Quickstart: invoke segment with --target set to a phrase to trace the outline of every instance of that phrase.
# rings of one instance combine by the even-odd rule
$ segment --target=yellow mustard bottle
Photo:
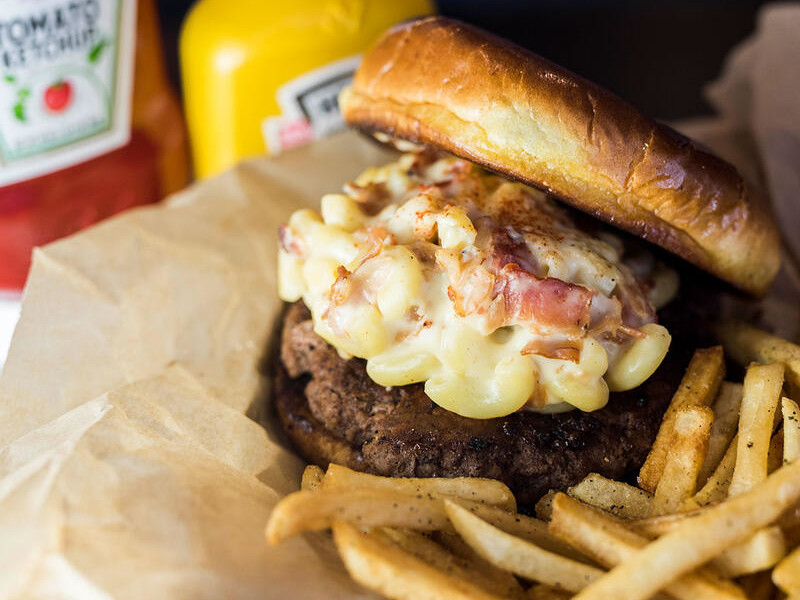
[[[206,177],[220,172],[242,159],[267,152],[273,155],[343,128],[336,100],[339,91],[348,84],[363,52],[391,25],[407,19],[433,13],[434,7],[430,0],[200,0],[192,9],[184,24],[180,42],[180,55],[185,105],[196,175]]]

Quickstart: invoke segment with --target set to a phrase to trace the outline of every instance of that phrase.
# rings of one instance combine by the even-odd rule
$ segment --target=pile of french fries
[[[741,323],[724,325],[718,333],[728,355],[748,368],[742,385],[725,381],[723,347],[697,350],[665,414],[658,435],[639,474],[638,487],[592,474],[565,492],[549,492],[536,506],[537,519],[518,513],[512,492],[499,481],[475,478],[425,479],[376,477],[331,464],[326,472],[311,465],[303,474],[302,489],[277,503],[265,531],[268,542],[275,545],[300,532],[332,529],[334,543],[348,572],[358,583],[391,599],[521,599],[632,600],[659,598],[726,600],[787,598],[800,600],[800,460],[800,410],[793,399],[800,390],[800,347]]]

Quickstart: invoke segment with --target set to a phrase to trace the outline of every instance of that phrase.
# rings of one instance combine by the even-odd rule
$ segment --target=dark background
[[[757,10],[764,2],[737,0],[699,0],[693,1],[635,0],[438,0],[440,13],[467,21],[504,36],[608,88],[652,116],[663,119],[671,119],[710,113],[710,108],[702,98],[702,85],[718,76],[728,51],[755,29]],[[183,18],[194,1],[188,0],[158,0],[171,74],[178,83],[177,38]]]

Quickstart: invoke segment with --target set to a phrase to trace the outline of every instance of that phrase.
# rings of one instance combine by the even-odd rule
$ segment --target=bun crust
[[[342,92],[340,103],[346,122],[363,130],[384,132],[410,141],[435,146],[546,191],[581,210],[658,245],[746,291],[758,295],[765,293],[777,272],[780,260],[779,234],[765,201],[749,188],[735,168],[669,128],[650,119],[608,91],[536,55],[479,29],[443,17],[432,17],[400,25],[387,32],[366,55],[351,87]]]

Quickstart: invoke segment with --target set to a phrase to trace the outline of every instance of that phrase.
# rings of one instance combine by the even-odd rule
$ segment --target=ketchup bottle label
[[[282,115],[278,117],[267,117],[262,124],[262,131],[268,151],[272,154],[277,154],[284,150],[305,144],[345,128],[338,106],[338,95],[341,90],[352,82],[353,75],[361,60],[361,56],[357,55],[331,63],[295,78],[278,88],[276,94]]]
[[[125,145],[130,139],[131,103],[136,17],[136,0],[3,0],[0,12],[0,186],[34,178],[90,159]]]

